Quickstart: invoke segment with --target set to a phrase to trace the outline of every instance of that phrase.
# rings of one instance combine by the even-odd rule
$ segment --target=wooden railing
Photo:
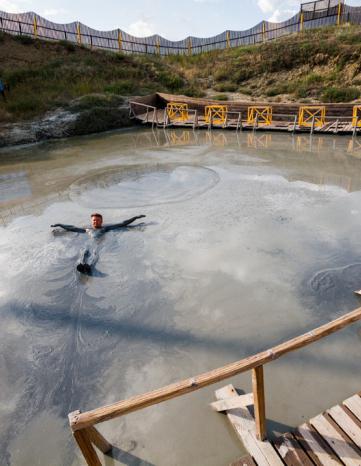
[[[69,423],[75,439],[84,456],[88,466],[102,466],[93,445],[106,454],[112,447],[96,429],[94,425],[165,401],[192,392],[250,370],[252,371],[252,381],[257,437],[261,440],[266,439],[266,424],[263,365],[273,361],[288,353],[304,347],[329,335],[361,319],[361,308],[358,308],[349,313],[302,335],[289,340],[270,349],[256,354],[214,370],[177,382],[162,388],[86,412],[75,411],[69,414]]]

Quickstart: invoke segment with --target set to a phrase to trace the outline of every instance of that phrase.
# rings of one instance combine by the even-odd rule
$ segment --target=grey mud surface
[[[67,413],[79,408],[83,411],[135,395],[251,355],[337,317],[360,305],[352,290],[361,288],[361,143],[346,138],[279,135],[263,133],[204,132],[139,130],[123,131],[8,150],[0,152],[0,257],[2,268],[0,287],[0,465],[78,466],[83,464],[67,427]],[[116,447],[105,465],[219,466],[228,464],[245,453],[223,416],[210,410],[215,389],[226,382],[101,425],[100,429]],[[265,373],[269,429],[275,432],[285,431],[360,390],[361,325],[356,324],[314,345],[267,365]],[[101,210],[107,222],[115,222],[139,214],[147,214],[144,224],[125,231],[107,233],[99,247],[99,260],[95,277],[80,277],[74,268],[86,237],[71,233],[52,235],[49,225],[53,223],[87,224],[91,211]],[[231,380],[238,389],[250,390],[250,373]]]

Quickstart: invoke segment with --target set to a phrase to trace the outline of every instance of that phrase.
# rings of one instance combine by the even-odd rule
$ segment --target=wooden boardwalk
[[[211,128],[216,129],[250,130],[265,131],[278,131],[287,132],[310,133],[311,127],[303,127],[287,121],[281,121],[273,120],[272,125],[264,125],[260,124],[256,126],[253,124],[249,124],[244,120],[239,121],[237,118],[228,118],[225,124],[214,124],[210,125],[203,116],[199,116],[196,121],[192,118],[185,121],[170,121],[164,117],[164,109],[159,109],[155,110],[149,110],[149,112],[141,113],[136,116],[136,119],[143,124],[151,125],[163,128],[176,127],[182,128],[207,129]],[[354,130],[351,121],[334,121],[332,122],[327,122],[322,126],[314,129],[313,133],[330,134],[352,134]]]
[[[257,439],[255,419],[252,414],[253,394],[239,395],[231,384],[215,392],[217,401],[212,404],[212,408],[219,412],[224,412],[250,455],[235,462],[232,466],[250,465],[267,466],[285,465],[290,466],[361,466],[361,396],[357,394],[347,399],[342,403],[333,407],[314,417],[291,432],[281,435],[273,441],[261,441]]]
[[[277,131],[297,133],[341,134],[351,134],[355,135],[360,131],[361,106],[355,106],[351,104],[322,104],[305,107],[300,104],[263,103],[237,102],[220,102],[204,99],[198,99],[167,94],[158,93],[156,94],[142,97],[129,102],[131,118],[135,118],[141,123],[162,128],[175,127],[199,129],[224,129],[262,131]],[[223,108],[222,114],[213,114],[206,110],[211,107]],[[256,109],[256,118],[249,115],[250,109]],[[309,108],[306,119],[299,116]],[[173,106],[179,106],[178,110],[172,110]],[[325,113],[322,117],[318,116],[321,111]],[[179,108],[183,105],[185,110]]]

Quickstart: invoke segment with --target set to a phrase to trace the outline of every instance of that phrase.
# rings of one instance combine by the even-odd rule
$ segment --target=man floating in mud
[[[92,239],[98,239],[109,231],[125,228],[136,220],[146,217],[144,215],[136,216],[117,224],[103,226],[103,218],[101,214],[97,213],[93,213],[91,216],[91,228],[80,228],[72,225],[58,224],[51,225],[52,228],[57,227],[63,228],[64,230],[77,233],[87,233]],[[87,247],[83,253],[81,262],[77,266],[77,270],[82,273],[91,274],[92,267],[95,263],[97,258],[96,249]]]

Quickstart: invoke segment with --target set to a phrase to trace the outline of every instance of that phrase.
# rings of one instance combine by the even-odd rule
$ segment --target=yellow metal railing
[[[189,120],[188,104],[184,103],[173,102],[169,102],[166,109],[167,115],[170,121],[178,121],[183,122]]]
[[[361,106],[354,106],[353,109],[352,127],[361,127]]]
[[[247,122],[250,125],[255,125],[256,123],[259,125],[271,125],[272,123],[272,107],[270,106],[261,107],[255,106],[250,106],[252,107],[248,107],[248,111]]]
[[[299,109],[299,116],[298,120],[299,126],[310,127],[314,126],[315,127],[320,127],[324,126],[325,122],[326,112],[326,106],[301,106]]]
[[[205,107],[205,122],[209,124],[223,124],[226,122],[227,114],[228,109],[227,106],[221,105],[210,105]]]

